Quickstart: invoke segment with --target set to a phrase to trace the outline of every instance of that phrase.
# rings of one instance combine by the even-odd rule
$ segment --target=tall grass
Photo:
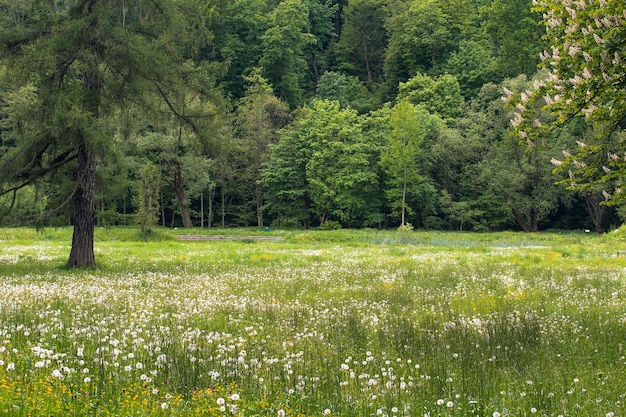
[[[185,242],[174,239],[177,232],[160,229],[148,238],[134,229],[97,230],[97,268],[81,271],[64,269],[72,231],[54,228],[38,232],[21,229],[1,229],[0,234],[0,414],[19,416],[82,415],[339,416],[599,416],[624,415],[626,368],[626,305],[625,258],[617,255],[625,245],[622,235],[598,236],[586,234],[465,234],[416,232],[400,236],[394,232],[364,231],[271,231],[286,239],[277,243],[246,240]]]

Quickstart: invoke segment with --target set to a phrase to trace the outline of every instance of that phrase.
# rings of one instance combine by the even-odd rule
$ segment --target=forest
[[[586,229],[601,232],[620,224],[624,216],[620,185],[624,176],[624,65],[620,58],[626,48],[626,13],[620,1],[440,0],[0,0],[0,225],[127,225],[182,227],[246,226],[319,228],[410,227],[438,230],[505,230]]]

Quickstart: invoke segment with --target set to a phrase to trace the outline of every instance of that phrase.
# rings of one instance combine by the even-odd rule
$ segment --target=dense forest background
[[[544,146],[531,148],[510,133],[514,108],[502,99],[506,92],[525,92],[547,75],[538,69],[541,54],[547,48],[541,14],[532,12],[531,0],[180,0],[176,2],[187,16],[183,27],[169,20],[152,24],[168,25],[167,34],[153,50],[131,37],[117,48],[106,46],[107,69],[98,85],[105,85],[117,71],[126,75],[109,89],[98,105],[99,134],[96,182],[96,223],[101,226],[121,224],[161,225],[170,227],[261,226],[304,227],[394,227],[407,224],[426,229],[475,230],[607,229],[620,223],[620,207],[604,206],[601,191],[575,192],[558,183],[566,174],[554,172],[553,162],[594,132],[584,119],[573,120]],[[0,197],[0,225],[73,224],[72,190],[78,161],[60,151],[43,165],[36,151],[29,172],[40,170]],[[33,82],[17,83],[11,67],[0,61],[0,157],[11,157],[29,132],[37,131],[44,95]],[[20,28],[49,18],[36,0],[0,1],[0,15],[4,45],[10,45]],[[108,19],[121,27],[136,25],[143,37],[147,32],[145,21],[151,19],[140,0],[105,1]],[[65,86],[54,94],[67,94],[63,126],[81,123],[81,113],[72,106],[72,92]],[[159,68],[145,68],[141,57],[164,52]],[[55,14],[72,13],[76,2],[53,1]],[[50,47],[32,52],[42,60],[55,51]],[[150,74],[128,89],[134,74]],[[57,68],[64,65],[57,48]],[[42,165],[59,169],[41,170]]]

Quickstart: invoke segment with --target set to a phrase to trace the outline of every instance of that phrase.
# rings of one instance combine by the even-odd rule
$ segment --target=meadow
[[[148,237],[131,228],[97,229],[95,245],[98,267],[86,270],[64,269],[71,239],[71,229],[0,229],[0,415],[15,416],[470,416],[626,416],[626,254],[626,230],[600,236],[586,233],[492,234],[379,231],[270,231],[282,241],[229,240],[209,241],[177,241],[176,230],[158,229]],[[243,228],[209,233],[266,234]]]

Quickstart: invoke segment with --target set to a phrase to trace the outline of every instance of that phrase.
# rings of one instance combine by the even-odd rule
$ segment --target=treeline
[[[63,19],[88,3],[99,4],[118,45],[102,42],[99,66],[109,65],[107,71],[92,68],[100,102],[87,110],[89,117],[98,114],[96,191],[96,220],[99,225],[130,224],[196,227],[270,225],[301,227],[395,227],[406,224],[431,229],[478,230],[576,228],[604,230],[619,221],[618,210],[604,205],[601,190],[575,193],[556,183],[563,177],[554,174],[552,161],[594,131],[583,119],[568,124],[549,144],[529,147],[510,134],[513,110],[503,98],[505,91],[525,92],[547,75],[537,71],[540,54],[544,49],[542,17],[531,11],[531,0],[186,0],[176,2],[186,16],[183,26],[167,19],[157,22],[140,0],[101,1],[53,0],[53,10],[34,0],[18,0],[0,4],[3,49],[18,48],[18,31],[42,21],[51,25],[50,12]],[[71,197],[76,191],[76,160],[61,149],[43,164],[41,158],[51,145],[31,150],[31,169],[42,175],[15,177],[1,196],[0,225],[36,223],[70,224],[75,220]],[[84,115],[71,104],[76,96],[66,87],[54,93],[64,96],[64,116],[49,116],[46,123],[62,120],[59,126],[44,126],[32,115],[47,111],[43,84],[15,77],[15,70],[27,68],[1,62],[2,77],[0,87],[0,154],[9,170],[24,142],[47,134],[45,129],[79,126],[82,133]],[[116,29],[134,26],[144,38],[159,24],[168,35],[156,45],[117,35]],[[43,69],[38,77],[54,76],[75,64],[62,61],[57,51],[55,68]],[[160,61],[159,68],[143,68],[142,56],[177,56]],[[105,91],[104,86],[117,73],[124,75]],[[85,85],[84,68],[77,68],[77,81]],[[42,47],[38,53],[43,59],[54,51]]]

